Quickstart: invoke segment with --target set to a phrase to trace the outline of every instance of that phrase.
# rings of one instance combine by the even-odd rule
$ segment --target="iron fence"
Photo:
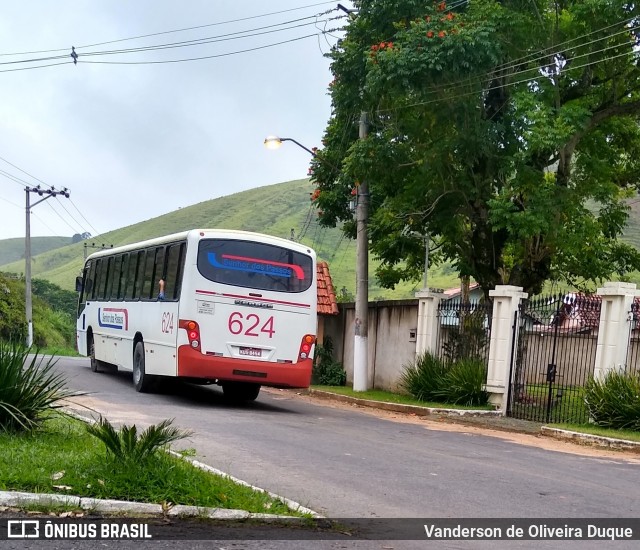
[[[515,327],[517,342],[514,351],[512,381],[508,403],[508,414],[513,417],[542,422],[569,423],[579,423],[587,421],[588,415],[584,402],[584,386],[594,370],[601,305],[600,296],[573,294],[553,295],[526,300],[521,303]]]
[[[465,359],[471,359],[481,361],[485,367],[485,380],[488,363],[492,313],[492,301],[473,302],[465,303],[458,300],[440,301],[437,311],[438,328],[437,351],[439,357],[446,363],[451,363]]]
[[[640,302],[636,299],[632,304],[629,313],[629,333],[625,371],[632,374],[640,374]]]

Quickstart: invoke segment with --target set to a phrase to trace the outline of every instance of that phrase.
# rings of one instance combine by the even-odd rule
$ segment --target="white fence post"
[[[445,296],[443,292],[419,291],[414,294],[418,300],[418,321],[416,335],[416,357],[429,351],[437,355],[437,345],[440,326],[437,314],[438,306],[440,302]]]
[[[492,318],[488,368],[485,389],[489,394],[490,403],[496,406],[506,415],[506,408],[510,382],[512,351],[514,343],[514,333],[513,326],[516,312],[522,299],[526,299],[529,295],[520,287],[505,285],[498,285],[494,290],[490,290],[489,294],[493,299]]]
[[[606,282],[603,288],[598,288],[597,293],[602,299],[595,363],[594,378],[602,380],[606,377],[607,373],[614,369],[623,370],[626,364],[629,341],[629,332],[631,320],[630,315],[631,307],[635,297],[640,295],[640,291],[636,290],[636,284],[621,282]]]

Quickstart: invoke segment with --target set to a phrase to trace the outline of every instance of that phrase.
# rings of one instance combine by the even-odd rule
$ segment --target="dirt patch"
[[[426,429],[495,437],[518,444],[536,447],[547,450],[611,460],[623,461],[628,463],[639,464],[638,450],[618,449],[605,449],[569,441],[561,440],[542,435],[539,430],[542,424],[503,417],[455,417],[433,414],[427,416],[365,407],[355,403],[348,403],[331,398],[325,395],[321,397],[298,390],[283,390],[263,388],[263,390],[273,395],[306,401],[310,403],[319,404],[337,409],[350,410],[356,409],[360,412],[395,422],[423,425]]]

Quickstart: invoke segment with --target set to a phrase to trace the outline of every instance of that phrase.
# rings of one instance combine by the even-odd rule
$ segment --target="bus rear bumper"
[[[306,359],[294,364],[266,362],[262,361],[204,355],[188,346],[179,346],[178,351],[178,377],[223,381],[249,382],[266,386],[296,388],[306,388],[310,386],[312,367],[312,359]]]

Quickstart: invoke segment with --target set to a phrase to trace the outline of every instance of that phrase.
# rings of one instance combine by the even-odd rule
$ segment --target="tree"
[[[629,212],[623,200],[636,191],[640,154],[638,42],[638,6],[621,0],[544,1],[538,0],[433,2],[428,0],[356,0],[358,14],[330,54],[334,79],[330,87],[333,111],[312,168],[321,223],[332,226],[343,220],[345,233],[354,237],[355,225],[347,205],[353,188],[366,177],[371,194],[370,221],[371,250],[382,262],[376,274],[384,286],[392,287],[400,280],[417,280],[423,267],[425,233],[437,244],[433,261],[453,261],[461,276],[473,276],[486,292],[497,284],[514,284],[536,293],[549,278],[594,281],[640,267],[640,253],[619,240]],[[367,139],[358,140],[356,122],[362,109],[369,113],[370,129]]]

